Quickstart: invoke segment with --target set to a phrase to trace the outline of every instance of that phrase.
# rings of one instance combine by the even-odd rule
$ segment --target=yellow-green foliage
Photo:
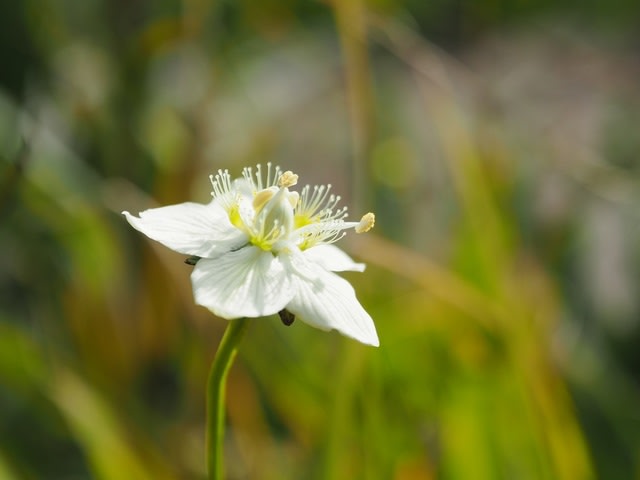
[[[621,34],[610,38],[606,24],[584,36],[563,11],[553,11],[553,28],[509,6],[498,12],[495,2],[457,2],[459,17],[442,2],[345,1],[317,2],[74,2],[30,0],[0,7],[0,30],[7,35],[0,50],[0,404],[0,479],[204,479],[204,391],[208,368],[227,322],[194,305],[188,277],[192,268],[181,257],[131,230],[119,212],[187,201],[209,201],[209,173],[272,161],[313,184],[331,183],[354,219],[375,210],[376,226],[369,234],[348,236],[341,244],[353,257],[368,264],[366,273],[345,273],[377,325],[381,346],[377,350],[297,322],[286,328],[277,317],[252,321],[229,378],[226,460],[229,479],[451,479],[640,479],[640,421],[637,414],[640,262],[637,204],[640,193],[637,68]],[[610,22],[624,32],[627,16],[611,11]],[[605,13],[592,6],[585,14],[602,19]]]

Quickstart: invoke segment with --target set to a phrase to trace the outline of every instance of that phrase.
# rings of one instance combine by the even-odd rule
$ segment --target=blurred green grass
[[[539,479],[640,478],[640,419],[637,415],[640,259],[637,205],[640,196],[637,119],[640,108],[634,2],[586,3],[578,10],[549,2],[293,2],[83,2],[47,1],[6,4],[0,7],[0,248],[0,470],[0,479],[204,479],[204,389],[207,371],[226,322],[193,304],[185,259],[132,231],[118,212],[164,204],[209,199],[209,173],[271,161],[299,174],[303,183],[331,183],[355,216],[374,209],[378,220],[373,233],[343,240],[346,250],[369,265],[366,274],[347,274],[376,323],[382,346],[375,350],[297,322],[287,329],[274,317],[252,324],[229,379],[227,464],[230,478],[285,479]]]

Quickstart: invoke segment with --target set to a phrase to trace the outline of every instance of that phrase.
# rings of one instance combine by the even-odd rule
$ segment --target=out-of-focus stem
[[[369,203],[369,173],[368,162],[372,145],[374,129],[374,120],[370,70],[367,45],[367,32],[365,7],[362,0],[334,0],[332,4],[335,15],[337,28],[343,52],[345,75],[353,149],[353,160],[351,172],[353,197],[352,205],[356,211],[366,210],[365,205]]]
[[[222,480],[224,475],[223,455],[225,408],[226,378],[237,352],[237,348],[248,325],[248,319],[242,318],[230,321],[219,346],[210,370],[207,387],[207,415],[206,448],[208,475],[209,480]]]

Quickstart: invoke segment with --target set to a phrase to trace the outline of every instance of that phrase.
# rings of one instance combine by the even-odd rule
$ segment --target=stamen
[[[345,229],[352,228],[356,225],[354,222],[348,223],[341,220],[328,220],[330,221],[312,223],[301,228],[296,231],[298,238],[298,246],[302,251],[312,246],[320,244],[330,244],[338,241],[346,235]]]
[[[305,223],[309,222],[322,221],[338,220],[346,218],[347,207],[344,207],[334,212],[334,210],[341,199],[341,196],[329,195],[332,185],[328,185],[314,186],[312,192],[310,193],[311,186],[307,185],[302,189],[300,199],[296,208],[296,215],[300,218],[305,219]]]
[[[375,216],[372,212],[368,212],[370,213],[365,214],[360,221],[356,227],[355,225],[355,233],[363,233],[367,232],[372,229],[375,224]]]
[[[258,213],[262,208],[273,196],[277,190],[267,189],[257,192],[253,200],[253,206],[256,213]]]
[[[258,190],[262,190],[264,187],[262,183],[262,166],[263,165],[259,164],[256,167],[256,171],[255,175],[257,183],[257,186]],[[269,171],[271,166],[269,162],[267,165]]]
[[[233,186],[233,182],[228,170],[218,170],[218,172],[215,176],[209,175],[213,190],[211,194],[213,198],[220,200],[225,209],[229,210],[236,200],[235,196],[232,196],[234,190]]]
[[[271,225],[270,229],[266,232],[266,225],[264,221],[258,222],[259,224],[254,226],[252,238],[252,243],[266,251],[271,250],[273,244],[282,236],[283,228],[280,222],[276,219]]]
[[[254,193],[278,185],[278,181],[281,176],[282,172],[279,166],[272,167],[271,162],[267,162],[266,175],[264,175],[262,165],[257,163],[255,173],[251,167],[244,167],[242,174],[243,176],[252,187]]]
[[[298,193],[299,192],[292,191],[294,192],[289,192],[288,199],[292,208],[295,209],[299,201],[300,197]]]
[[[278,183],[278,187],[285,188],[290,187],[296,185],[298,180],[298,176],[291,171],[285,171],[279,178]]]

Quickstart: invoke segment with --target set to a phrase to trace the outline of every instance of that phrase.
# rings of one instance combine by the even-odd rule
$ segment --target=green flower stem
[[[225,407],[226,377],[236,355],[238,346],[248,325],[248,318],[242,318],[230,321],[221,341],[211,367],[208,379],[207,390],[207,417],[206,448],[208,475],[209,480],[223,480],[223,452],[225,417]]]

